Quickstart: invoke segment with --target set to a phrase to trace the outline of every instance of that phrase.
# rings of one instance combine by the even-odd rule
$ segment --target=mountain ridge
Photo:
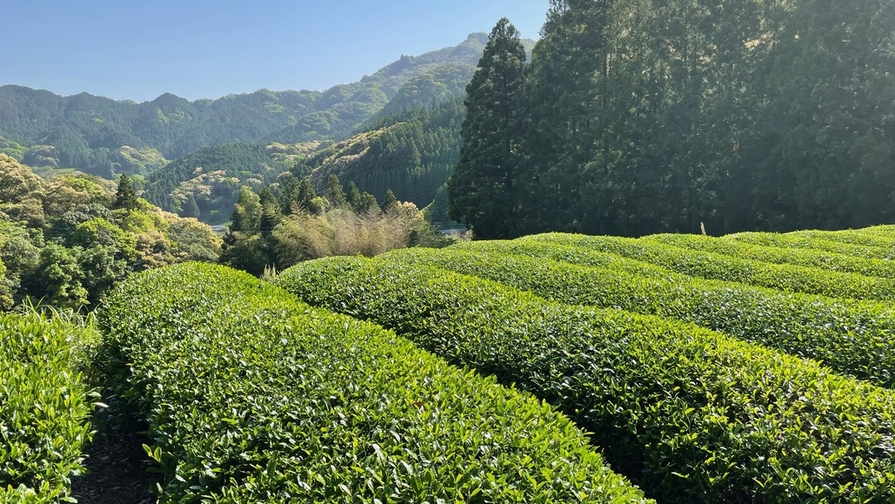
[[[295,143],[324,140],[341,140],[349,137],[370,120],[401,109],[450,99],[463,93],[487,41],[485,33],[472,33],[460,44],[412,56],[406,55],[355,82],[335,85],[323,91],[299,90],[272,91],[264,88],[250,93],[231,94],[215,99],[204,98],[190,101],[167,91],[150,101],[117,100],[84,92],[67,96],[15,84],[0,86],[0,136],[13,144],[9,152],[25,150],[20,160],[34,166],[57,168],[72,167],[110,179],[119,173],[149,174],[155,166],[136,166],[120,162],[116,152],[124,147],[139,151],[156,152],[166,159],[177,159],[208,146],[236,143]],[[535,41],[526,41],[530,50]],[[419,85],[404,86],[417,80]]]

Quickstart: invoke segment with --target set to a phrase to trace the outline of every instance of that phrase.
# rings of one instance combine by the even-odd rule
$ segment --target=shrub
[[[825,251],[863,258],[872,258],[886,260],[895,259],[895,251],[892,247],[886,248],[859,245],[825,239],[787,234],[744,232],[725,236],[724,240],[728,240],[785,248],[794,248]]]
[[[0,502],[52,503],[68,498],[71,490],[71,478],[84,470],[82,449],[93,438],[88,417],[96,394],[88,389],[79,370],[83,364],[80,350],[98,337],[91,328],[78,328],[58,319],[47,319],[34,314],[8,314],[0,316],[0,435]]]
[[[691,234],[663,234],[646,237],[642,240],[655,241],[681,248],[715,253],[739,258],[778,264],[787,264],[820,268],[824,270],[887,278],[895,278],[895,263],[886,260],[864,257],[856,257],[839,253],[791,248],[772,247],[722,238],[715,238]]]
[[[895,394],[831,372],[809,360],[802,360],[691,325],[621,311],[559,305],[496,283],[422,266],[383,259],[331,258],[298,265],[280,275],[277,282],[308,302],[381,323],[452,362],[495,375],[500,382],[518,384],[572,416],[604,450],[613,467],[630,476],[662,502],[883,502],[894,498],[895,472],[892,461]]]
[[[772,264],[694,250],[686,250],[647,240],[602,236],[592,236],[556,233],[551,233],[519,239],[566,244],[611,253],[661,266],[676,272],[696,277],[739,282],[791,292],[799,292],[827,296],[860,299],[895,300],[895,280],[827,271],[817,268],[779,264]]]
[[[759,343],[799,357],[816,359],[835,370],[890,388],[895,387],[895,318],[889,305],[782,292],[741,284],[692,278],[672,278],[644,277],[619,269],[584,266],[553,261],[545,257],[563,256],[564,245],[549,244],[539,247],[544,256],[527,257],[508,253],[513,249],[511,242],[474,242],[459,248],[436,250],[416,249],[388,253],[389,260],[429,265],[500,282],[559,302],[620,309],[690,322],[734,337]],[[586,261],[588,251],[578,250],[573,260]],[[602,254],[594,253],[597,263]]]
[[[130,407],[146,421],[154,444],[146,449],[163,469],[160,502],[224,501],[245,502],[646,502],[641,492],[605,467],[600,456],[590,450],[586,436],[568,420],[530,396],[468,371],[457,370],[383,328],[305,305],[284,291],[247,275],[215,265],[186,264],[134,275],[113,291],[99,318],[111,339],[111,353],[118,365],[120,395],[131,398]]]

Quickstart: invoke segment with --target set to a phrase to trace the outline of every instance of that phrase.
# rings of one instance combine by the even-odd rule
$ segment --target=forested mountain
[[[173,162],[149,175],[142,195],[149,201],[167,211],[217,224],[227,220],[239,195],[240,187],[244,185],[257,189],[273,181],[277,175],[289,169],[295,156],[304,149],[314,149],[319,143],[311,142],[304,145],[286,146],[275,144],[267,146],[240,144],[231,144],[207,147]]]
[[[0,151],[35,166],[72,167],[110,178],[120,172],[147,174],[164,165],[166,159],[177,159],[208,146],[232,143],[294,143],[315,140],[347,138],[396,97],[397,102],[387,110],[394,111],[415,104],[426,104],[451,98],[461,93],[481,55],[487,38],[485,34],[472,34],[462,44],[417,56],[406,56],[355,83],[336,86],[325,91],[259,91],[249,94],[231,95],[215,100],[204,99],[191,102],[171,94],[164,94],[149,102],[117,101],[84,93],[64,98],[47,91],[12,85],[0,86]]]
[[[348,183],[354,183],[361,192],[368,192],[383,201],[389,189],[401,201],[411,202],[422,208],[432,202],[438,189],[446,182],[458,160],[461,124],[465,111],[461,97],[426,107],[419,105],[384,117],[370,124],[364,131],[340,143],[314,141],[290,145],[274,143],[268,145],[230,144],[205,148],[175,161],[149,175],[142,196],[165,210],[217,225],[227,220],[238,198],[241,186],[246,185],[256,191],[271,183],[282,173],[288,170],[296,177],[310,176],[310,180],[317,191],[323,193],[331,174]]]
[[[461,125],[465,111],[461,97],[428,107],[418,106],[386,116],[367,130],[345,141],[320,150],[303,161],[299,171],[309,172],[312,184],[322,192],[331,174],[343,181],[355,183],[360,191],[369,192],[381,201],[390,189],[399,200],[411,202],[422,208],[434,199],[437,189],[446,182],[458,160]]]
[[[513,30],[495,28],[477,75],[481,82],[468,91],[464,144],[451,198],[453,215],[487,237],[516,236],[540,231],[561,230],[601,234],[639,235],[668,231],[699,232],[701,221],[710,234],[721,234],[746,229],[847,228],[895,221],[895,12],[892,0],[860,0],[840,4],[822,0],[716,2],[703,0],[615,0],[552,0],[541,38],[523,72],[507,61],[519,61],[521,44]]]

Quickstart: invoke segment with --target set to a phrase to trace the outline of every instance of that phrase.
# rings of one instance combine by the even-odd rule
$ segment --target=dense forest
[[[44,179],[10,157],[0,153],[0,291],[0,311],[21,303],[44,304],[60,308],[94,308],[110,288],[133,272],[190,260],[216,261],[220,252],[221,241],[208,226],[193,219],[185,219],[163,211],[138,198],[128,177],[123,175],[116,184],[95,176],[67,174]]]
[[[240,187],[244,185],[257,189],[273,181],[277,175],[289,169],[297,153],[301,152],[301,146],[229,144],[205,148],[170,163],[148,176],[142,195],[149,201],[167,211],[177,213],[185,217],[194,217],[206,222],[217,224],[228,219],[239,194]],[[311,143],[308,148],[313,148],[317,143]]]
[[[857,227],[895,220],[895,54],[895,9],[890,1],[872,0],[839,3],[817,0],[751,0],[721,3],[699,0],[676,0],[671,2],[579,0],[551,0],[547,19],[529,64],[525,59],[517,31],[505,19],[495,27],[467,95],[461,160],[449,187],[452,215],[472,227],[480,238],[517,236],[539,231],[558,230],[634,236],[663,231],[700,232],[701,223],[711,235],[749,229],[777,230]]]
[[[369,192],[379,199],[384,198],[387,191],[392,190],[397,198],[423,207],[432,202],[438,189],[446,182],[459,158],[460,126],[466,111],[460,98],[424,106],[417,105],[384,117],[369,128],[348,140],[319,150],[305,159],[300,160],[300,171],[310,174],[312,183],[321,190],[333,173],[341,180],[353,181],[361,191]]]
[[[211,224],[220,224],[228,219],[239,196],[240,187],[244,185],[255,191],[275,181],[277,176],[287,171],[300,178],[309,176],[316,191],[325,191],[330,175],[356,184],[360,191],[370,193],[381,201],[390,189],[397,198],[423,208],[432,202],[452,172],[459,158],[460,128],[465,112],[461,97],[441,102],[436,101],[425,106],[417,104],[373,121],[359,133],[340,143],[314,141],[296,144],[270,144],[266,145],[230,144],[205,148],[170,163],[146,177],[142,196],[162,209],[187,217],[194,217]],[[443,209],[438,216],[440,221],[448,220]]]

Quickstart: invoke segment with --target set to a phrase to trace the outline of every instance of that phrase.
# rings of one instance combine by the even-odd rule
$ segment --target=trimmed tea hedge
[[[598,250],[544,241],[524,240],[502,240],[461,242],[447,248],[453,250],[481,251],[537,257],[558,261],[597,267],[628,273],[644,277],[681,280],[691,277],[653,264]]]
[[[93,439],[89,419],[96,393],[88,389],[78,368],[82,358],[77,352],[82,345],[98,339],[98,334],[89,328],[77,328],[60,320],[46,319],[36,314],[0,314],[0,502],[29,503],[51,503],[70,498],[71,478],[84,470],[82,448]]]
[[[895,498],[893,423],[895,396],[891,391],[831,373],[819,365],[687,324],[619,311],[560,305],[496,283],[432,268],[383,259],[331,258],[298,265],[282,273],[276,282],[311,303],[375,321],[392,328],[449,360],[497,376],[502,383],[515,383],[559,407],[592,433],[597,444],[604,447],[612,466],[633,478],[661,502],[884,502]]]
[[[648,278],[616,270],[576,265],[538,258],[503,253],[499,242],[479,242],[480,246],[463,249],[407,249],[391,252],[382,257],[390,260],[428,265],[496,281],[560,302],[614,308],[686,321],[736,337],[779,349],[794,356],[817,359],[833,369],[890,388],[895,386],[895,315],[887,305],[789,293],[734,283],[691,278],[675,279]],[[551,245],[559,252],[566,247]]]
[[[880,300],[895,300],[895,279],[869,277],[861,275],[826,271],[818,268],[780,264],[773,264],[700,251],[683,249],[647,240],[604,236],[592,236],[557,233],[550,233],[517,239],[521,241],[530,240],[565,244],[612,253],[658,265],[680,273],[696,277],[738,282],[792,292],[798,292],[833,297]]]
[[[865,228],[861,230],[828,231],[818,230],[804,230],[787,233],[789,235],[802,237],[815,238],[869,247],[877,247],[891,250],[895,244],[895,240],[884,231],[881,225],[878,229],[870,228]]]
[[[841,254],[859,258],[869,258],[887,260],[895,259],[895,249],[885,249],[878,247],[869,247],[822,239],[785,234],[752,232],[743,232],[724,236],[723,240],[728,240],[782,248],[791,248],[816,250]]]
[[[113,342],[123,380],[119,391],[146,420],[154,444],[146,449],[162,466],[161,502],[225,501],[232,502],[647,502],[641,491],[604,466],[601,456],[591,451],[587,437],[566,418],[529,395],[497,385],[494,379],[453,368],[382,327],[306,306],[282,290],[245,274],[218,266],[189,264],[133,275],[110,295],[99,318]]]
[[[891,224],[885,225],[878,225],[849,231],[852,233],[862,235],[870,235],[885,239],[887,240],[886,248],[887,247],[891,248],[895,242],[895,225]]]
[[[771,247],[738,241],[693,234],[662,234],[645,237],[640,240],[654,241],[677,247],[721,254],[734,257],[778,264],[789,264],[820,268],[825,270],[888,278],[895,278],[895,262],[879,259],[858,257],[829,252],[823,252],[816,250],[808,251],[797,248],[785,248]]]

